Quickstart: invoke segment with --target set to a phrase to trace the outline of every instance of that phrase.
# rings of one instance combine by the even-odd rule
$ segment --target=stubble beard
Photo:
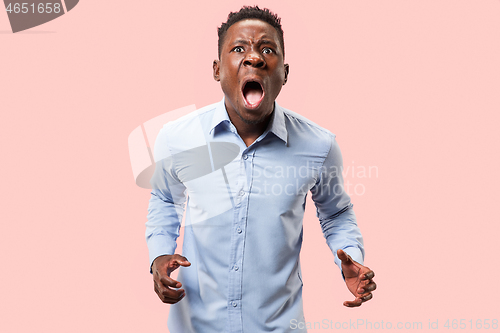
[[[255,125],[260,124],[265,121],[270,120],[271,117],[274,111],[274,104],[273,106],[273,110],[268,114],[264,115],[257,119],[253,120],[247,119],[243,117],[239,111],[235,108],[234,110],[237,115],[245,124],[250,125]]]

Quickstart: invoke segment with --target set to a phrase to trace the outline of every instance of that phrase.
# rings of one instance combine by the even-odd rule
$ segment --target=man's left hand
[[[358,307],[373,297],[372,292],[376,289],[376,285],[372,278],[375,276],[374,272],[367,267],[360,264],[355,261],[340,248],[337,252],[337,256],[341,261],[341,265],[347,287],[355,297],[355,301],[346,301],[342,304],[347,307]]]

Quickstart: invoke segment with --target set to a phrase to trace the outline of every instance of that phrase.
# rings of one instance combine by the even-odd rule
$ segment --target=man
[[[280,19],[268,10],[244,6],[238,13],[231,13],[219,29],[219,59],[213,62],[213,78],[220,83],[225,96],[223,100],[165,125],[158,136],[155,147],[156,171],[151,181],[153,186],[149,209],[146,235],[155,290],[161,300],[170,304],[169,330],[176,333],[191,332],[211,333],[230,332],[306,332],[291,327],[291,323],[304,322],[302,299],[302,284],[299,256],[302,239],[302,224],[306,195],[310,191],[316,206],[322,230],[340,268],[348,288],[355,295],[355,300],[343,302],[345,306],[356,307],[371,299],[376,286],[373,280],[374,272],[362,265],[364,253],[362,239],[349,198],[343,188],[341,153],[333,134],[295,113],[279,106],[275,100],[288,77],[289,65],[284,63],[284,45]],[[175,254],[186,194],[189,196],[186,212],[183,255]],[[170,277],[171,272],[181,266],[177,282]]]

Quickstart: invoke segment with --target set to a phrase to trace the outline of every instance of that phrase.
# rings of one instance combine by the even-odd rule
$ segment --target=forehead
[[[279,42],[278,33],[275,28],[266,22],[262,21],[258,19],[244,19],[232,25],[227,31],[225,40],[224,44],[232,43],[236,39],[246,38],[257,39],[261,39],[263,38],[274,41],[277,45],[281,44]]]

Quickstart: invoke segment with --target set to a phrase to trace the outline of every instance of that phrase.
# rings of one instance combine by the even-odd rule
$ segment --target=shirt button
[[[239,234],[242,233],[242,229],[238,227],[236,230],[238,234],[239,232]]]
[[[239,267],[235,265],[234,268],[235,271],[238,271],[239,269]]]
[[[248,155],[247,154],[243,154],[242,157],[245,161],[246,160],[248,159]]]
[[[233,307],[237,307],[237,303],[233,301],[232,303],[231,303]]]
[[[244,196],[245,193],[242,189],[239,193],[240,196]]]

